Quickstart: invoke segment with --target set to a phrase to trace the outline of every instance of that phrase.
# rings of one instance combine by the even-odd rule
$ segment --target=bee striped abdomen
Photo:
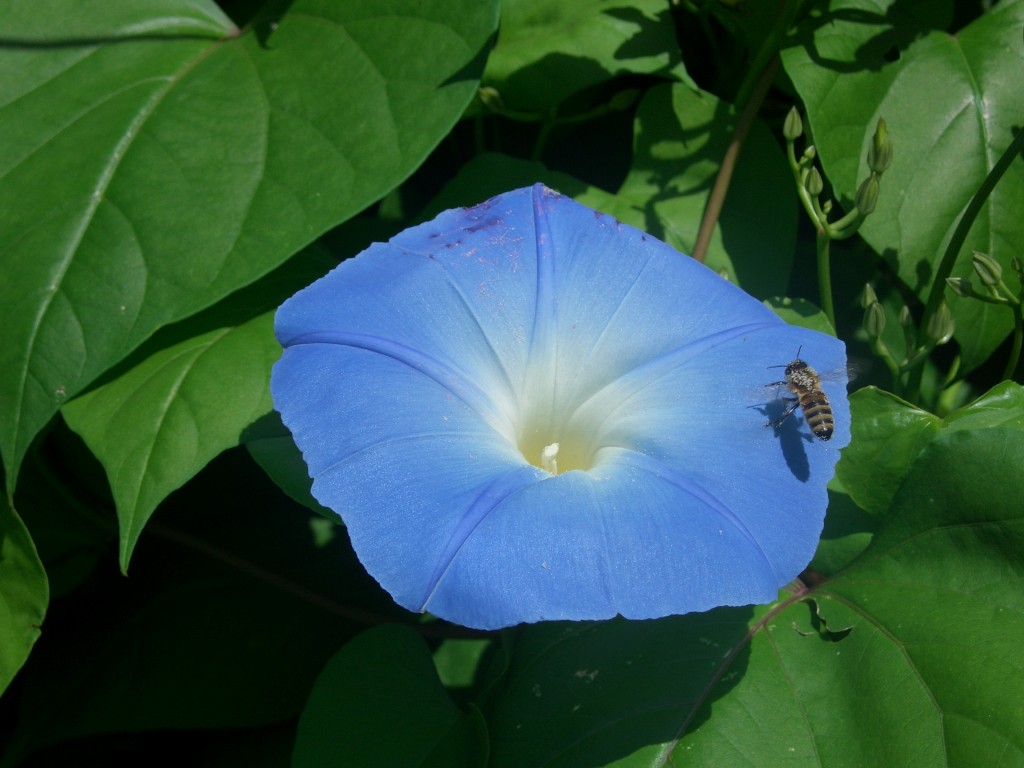
[[[821,390],[804,392],[800,394],[800,403],[808,426],[816,437],[824,441],[829,440],[832,436],[834,428],[834,419],[831,407],[827,398]]]

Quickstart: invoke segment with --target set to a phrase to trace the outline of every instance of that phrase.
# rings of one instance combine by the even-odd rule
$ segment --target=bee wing
[[[847,365],[823,372],[819,372],[819,379],[823,385],[835,385],[845,381],[848,387],[859,376],[865,373],[870,364],[865,361],[849,361]]]
[[[866,375],[872,367],[873,363],[871,359],[859,357],[853,357],[848,359],[845,369],[847,384],[851,384],[857,379]],[[844,369],[838,369],[837,373],[841,374]]]

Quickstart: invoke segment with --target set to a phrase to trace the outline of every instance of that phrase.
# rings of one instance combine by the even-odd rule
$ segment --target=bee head
[[[798,349],[796,356],[789,364],[783,365],[768,366],[768,368],[785,368],[785,375],[789,376],[792,373],[806,369],[809,366],[799,357],[802,350],[802,344]]]
[[[793,374],[803,371],[807,369],[807,363],[798,357],[787,365],[785,367],[785,374],[787,377]]]

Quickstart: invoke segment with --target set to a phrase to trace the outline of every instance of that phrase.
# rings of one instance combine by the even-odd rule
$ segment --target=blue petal
[[[764,424],[784,406],[774,382],[797,353],[822,373],[846,365],[841,341],[785,325],[759,302],[661,242],[537,185],[500,196],[473,208],[449,212],[370,249],[287,301],[277,315],[277,334],[285,350],[271,381],[275,403],[307,459],[317,499],[342,515],[362,564],[403,606],[483,629],[546,619],[645,618],[769,600],[806,565],[814,551],[827,502],[825,487],[850,430],[844,376],[823,380],[836,417],[835,435],[827,445],[813,438],[798,413],[776,430]],[[539,448],[558,441],[576,446],[564,454],[586,469],[539,467]]]

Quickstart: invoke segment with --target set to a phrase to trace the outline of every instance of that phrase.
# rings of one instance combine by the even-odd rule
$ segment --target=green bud
[[[971,281],[966,278],[956,277],[946,278],[947,284],[954,293],[961,297],[972,297],[975,293]]]
[[[899,323],[905,328],[910,328],[913,324],[913,317],[907,305],[903,305],[899,314]]]
[[[948,306],[944,299],[936,311],[930,319],[927,330],[928,338],[937,346],[947,343],[952,338],[955,328],[955,324]]]
[[[790,142],[794,141],[803,134],[803,126],[801,117],[796,107],[792,107],[784,120],[783,131],[784,137]]]
[[[813,196],[820,195],[824,188],[824,182],[817,168],[812,166],[805,183],[805,186],[808,192]]]
[[[827,215],[832,211],[833,204],[831,200],[826,200],[821,206],[823,214]]]
[[[972,255],[972,263],[975,271],[981,281],[984,285],[993,287],[999,284],[1002,278],[1002,268],[999,263],[986,254],[975,251]]]
[[[880,303],[876,301],[870,304],[866,309],[864,317],[864,327],[870,338],[876,338],[880,336],[884,330],[886,321],[885,313],[884,309]]]
[[[872,303],[877,303],[878,301],[877,295],[871,283],[866,283],[860,297],[860,304],[863,309],[867,309]]]
[[[893,143],[888,137],[886,124],[883,118],[879,118],[875,133],[868,150],[868,165],[873,173],[881,174],[891,166],[893,152]]]
[[[862,215],[869,215],[875,210],[880,190],[878,176],[872,173],[860,186],[856,194],[855,201],[856,207]]]
[[[816,157],[816,149],[813,145],[809,145],[804,151],[802,157],[808,161],[813,161]]]
[[[493,112],[500,112],[504,110],[504,105],[503,100],[498,90],[489,86],[481,86],[478,90],[478,95],[482,104]]]

